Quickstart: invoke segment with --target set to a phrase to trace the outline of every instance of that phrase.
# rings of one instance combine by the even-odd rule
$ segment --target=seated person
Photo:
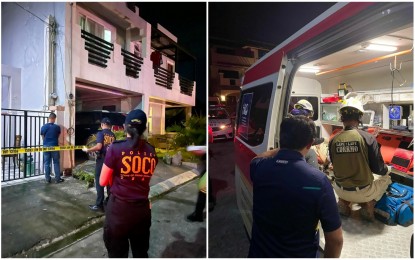
[[[338,205],[339,213],[348,217],[351,213],[351,202],[358,203],[362,208],[360,212],[363,218],[370,221],[374,221],[374,207],[377,201],[381,199],[391,181],[389,174],[391,168],[385,164],[380,151],[380,147],[374,136],[357,128],[360,122],[364,111],[361,102],[352,97],[348,98],[346,97],[345,102],[339,110],[344,127],[344,129],[337,134],[330,140],[329,147],[329,153],[333,166],[335,181],[333,187],[339,198]],[[373,173],[381,176],[379,179],[374,179]]]

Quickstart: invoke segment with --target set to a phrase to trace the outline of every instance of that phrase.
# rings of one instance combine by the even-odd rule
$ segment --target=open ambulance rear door
[[[413,23],[413,3],[409,2],[354,2],[348,3],[342,2],[336,4],[271,51],[248,69],[244,77],[237,116],[234,144],[235,148],[235,181],[238,206],[249,235],[252,227],[252,184],[250,179],[249,170],[250,161],[257,155],[273,148],[277,148],[279,144],[279,127],[282,119],[287,115],[296,73],[300,66],[346,49],[349,47],[402,28],[406,28]],[[270,26],[270,31],[274,27]]]

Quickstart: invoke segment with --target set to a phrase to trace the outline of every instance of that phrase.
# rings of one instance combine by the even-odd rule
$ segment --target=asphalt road
[[[209,145],[214,157],[209,159],[209,175],[211,179],[213,192],[216,198],[216,205],[213,211],[209,212],[209,244],[208,257],[213,258],[246,258],[249,250],[249,240],[241,217],[239,213],[236,200],[234,178],[234,145],[232,141],[220,141]]]
[[[206,258],[206,221],[193,223],[186,221],[186,216],[194,211],[198,191],[197,184],[198,178],[165,195],[152,203],[152,225],[150,231],[150,247],[148,253],[150,258]],[[109,256],[103,242],[103,229],[101,228],[92,234],[48,256],[55,258],[105,258]],[[130,258],[132,256],[130,251]]]

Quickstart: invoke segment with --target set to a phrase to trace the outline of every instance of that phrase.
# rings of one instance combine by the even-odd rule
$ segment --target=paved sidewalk
[[[150,258],[197,258],[206,257],[206,220],[203,222],[186,222],[186,216],[195,210],[195,204],[198,195],[197,180],[193,180],[156,200],[152,204],[152,224],[150,230],[150,246],[148,252]],[[47,256],[49,258],[107,258],[108,256],[103,240],[103,227],[93,233],[55,252]],[[132,257],[131,249],[128,256]]]
[[[363,220],[360,215],[361,207],[354,203],[352,208],[352,212],[350,217],[341,216],[343,236],[343,246],[341,254],[341,258],[410,258],[410,245],[411,237],[414,232],[414,228],[413,225],[405,227],[399,225],[391,226],[386,225],[377,220],[370,222]],[[320,232],[320,245],[323,249],[325,242],[323,232]]]
[[[88,205],[94,203],[96,198],[95,188],[87,189],[86,182],[69,177],[65,177],[65,182],[58,184],[48,184],[44,182],[44,177],[40,176],[14,182],[2,183],[1,193],[2,201],[2,234],[1,257],[43,257],[89,234],[102,227],[104,218],[103,213],[90,211]],[[197,172],[187,167],[176,167],[159,162],[150,184],[151,185],[150,198],[157,196],[193,179],[198,177]],[[93,171],[93,165],[90,161],[80,167],[85,171]]]

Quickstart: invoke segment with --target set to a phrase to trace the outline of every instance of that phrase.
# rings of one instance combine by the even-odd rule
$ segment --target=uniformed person
[[[101,186],[111,185],[111,195],[105,212],[106,216],[104,227],[104,240],[108,253],[109,257],[128,257],[130,243],[132,252],[134,258],[140,257],[148,257],[149,240],[151,221],[151,207],[148,197],[150,188],[149,183],[158,161],[154,147],[141,138],[146,129],[147,119],[146,115],[140,108],[129,112],[126,118],[125,125],[125,130],[128,138],[124,141],[116,141],[108,148],[103,168],[101,174],[100,182]]]
[[[383,195],[391,181],[389,174],[390,170],[389,166],[385,165],[380,151],[380,147],[374,136],[362,130],[357,129],[364,112],[361,102],[353,97],[346,98],[339,111],[344,127],[343,131],[334,136],[329,143],[329,155],[332,161],[335,180],[334,189],[339,198],[338,205],[339,213],[346,216],[351,215],[351,210],[350,206],[351,202],[359,203],[362,208],[360,212],[363,218],[370,221],[374,221],[374,207],[376,203]],[[374,181],[373,173],[382,176]]]
[[[312,104],[308,101],[304,99],[300,99],[294,106],[294,108],[290,113],[291,115],[296,116],[302,115],[312,119],[312,118],[314,114],[314,110]],[[312,166],[317,169],[320,169],[318,161],[318,157],[316,152],[314,149],[310,149],[306,155],[305,158],[306,162]],[[313,146],[318,145],[324,142],[324,139],[322,138],[315,137],[313,142]]]
[[[105,156],[109,145],[115,140],[115,136],[111,129],[111,122],[109,118],[105,117],[101,120],[101,129],[103,130],[98,132],[96,138],[96,145],[90,148],[84,147],[82,150],[87,153],[95,151],[97,154],[95,170],[95,184],[97,193],[97,197],[96,201],[94,205],[89,205],[89,208],[93,211],[104,210],[103,206],[104,202],[104,187],[100,185],[99,181],[102,168],[104,161]],[[107,185],[107,195],[109,198],[110,191]]]

